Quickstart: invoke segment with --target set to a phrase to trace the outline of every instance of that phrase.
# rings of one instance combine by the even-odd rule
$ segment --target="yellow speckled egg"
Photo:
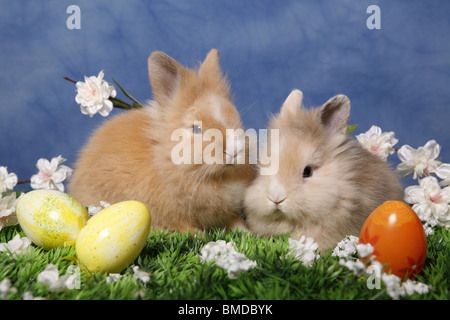
[[[103,209],[92,217],[81,231],[76,243],[76,254],[78,260],[82,266],[93,272],[99,271],[109,273],[117,273],[123,270],[136,259],[142,250],[146,242],[150,230],[151,220],[151,216],[149,210],[143,203],[136,201],[123,201]]]
[[[74,198],[66,193],[55,190],[35,190],[22,195],[18,200],[16,208],[16,213],[18,221],[23,231],[32,242],[38,246],[48,250],[49,249],[74,245],[80,231],[86,223],[88,219],[88,214],[85,208]]]

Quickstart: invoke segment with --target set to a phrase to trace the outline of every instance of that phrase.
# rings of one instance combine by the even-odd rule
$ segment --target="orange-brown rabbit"
[[[79,200],[83,205],[98,205],[100,200],[112,203],[128,200],[137,200],[146,204],[152,214],[152,227],[165,229],[196,232],[215,227],[230,227],[239,221],[244,192],[253,175],[253,167],[248,164],[228,164],[230,155],[223,154],[223,163],[174,163],[172,153],[173,147],[185,143],[192,152],[191,160],[203,152],[209,142],[203,142],[200,149],[193,147],[194,136],[201,137],[207,129],[219,129],[223,134],[223,143],[226,143],[226,129],[242,129],[240,117],[231,99],[229,86],[220,69],[218,51],[213,48],[196,71],[184,67],[163,52],[153,52],[148,59],[149,76],[155,100],[143,109],[123,112],[105,123],[93,134],[88,143],[82,150],[76,163],[69,186],[69,193]],[[185,129],[189,134],[189,141],[181,142],[171,136],[178,129]],[[246,148],[237,148],[231,158],[241,157],[247,152]]]

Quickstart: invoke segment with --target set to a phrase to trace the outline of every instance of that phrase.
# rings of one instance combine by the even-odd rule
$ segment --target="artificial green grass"
[[[65,274],[73,262],[61,258],[75,255],[75,247],[61,248],[47,251],[36,247],[29,252],[15,257],[0,252],[0,282],[4,279],[10,279],[12,287],[17,288],[6,295],[4,299],[13,300],[22,299],[25,292],[30,291],[34,297],[43,297],[50,300],[66,300],[70,299],[91,300],[132,300],[136,299],[169,300],[188,299],[225,300],[246,299],[257,300],[332,299],[370,299],[383,300],[390,299],[383,283],[380,289],[368,289],[366,277],[358,277],[344,266],[339,265],[339,258],[331,256],[331,252],[322,255],[312,267],[306,267],[292,256],[285,256],[289,252],[288,237],[270,238],[257,236],[240,231],[225,233],[222,229],[206,233],[202,236],[161,231],[152,231],[143,250],[134,263],[142,270],[150,273],[150,280],[146,283],[134,278],[131,266],[120,273],[125,275],[116,282],[106,283],[107,276],[99,273],[93,274],[82,271],[80,289],[70,289],[60,292],[49,292],[48,287],[37,281],[37,276],[50,263],[57,265],[61,276]],[[428,237],[428,250],[426,262],[422,271],[416,280],[432,286],[429,293],[402,297],[401,299],[419,299],[446,300],[450,299],[450,252],[449,247],[450,231],[443,228],[435,228],[435,233]],[[215,266],[214,262],[202,263],[200,257],[200,251],[206,243],[217,240],[234,241],[237,251],[244,253],[248,258],[257,262],[257,267],[243,272],[238,279],[230,279],[226,271]],[[4,227],[0,232],[0,243],[9,241],[18,233],[25,236],[19,226]]]

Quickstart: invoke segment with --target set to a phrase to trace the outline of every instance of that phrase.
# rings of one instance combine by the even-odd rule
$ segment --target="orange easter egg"
[[[403,280],[407,276],[412,279],[420,272],[425,262],[426,257],[427,245],[426,236],[421,222],[414,210],[408,205],[401,201],[387,201],[378,207],[368,216],[361,230],[359,238],[359,242],[365,244],[369,243],[374,247],[373,258],[386,266],[383,271],[387,273],[390,272],[398,276]]]

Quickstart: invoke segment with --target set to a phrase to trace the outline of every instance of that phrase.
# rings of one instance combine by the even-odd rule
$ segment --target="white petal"
[[[408,145],[403,145],[398,151],[398,157],[402,162],[406,162],[410,161],[416,157],[417,151]]]
[[[6,187],[6,189],[11,190],[17,185],[18,180],[17,175],[13,173],[8,173],[4,178],[4,183]],[[1,180],[1,175],[0,177],[0,182]],[[0,192],[0,193],[4,191],[6,190],[4,190]]]
[[[107,85],[109,85],[110,97],[114,98],[115,96],[116,98],[117,92],[115,88],[114,85],[110,84]]]
[[[104,72],[105,71],[101,70],[98,75],[98,77],[97,77],[99,81],[103,80],[104,76]]]
[[[424,191],[421,186],[408,186],[404,192],[405,194],[404,201],[410,204],[420,203],[424,202],[425,198]]]
[[[111,101],[109,100],[104,100],[104,104],[102,108],[99,111],[100,115],[105,117],[109,115],[109,114],[112,110],[113,109],[113,105]]]
[[[378,135],[378,136],[382,134],[382,131],[380,127],[374,125],[370,128],[369,132],[374,133],[372,134]]]
[[[439,193],[441,189],[437,179],[433,176],[429,176],[424,178],[419,181],[419,185],[425,190],[427,194],[435,195]]]
[[[51,167],[50,163],[47,159],[41,158],[37,161],[36,166],[39,170],[39,171],[44,170],[49,170]]]
[[[441,146],[434,140],[430,140],[425,144],[424,149],[428,151],[427,152],[429,156],[430,159],[436,159],[438,156],[440,152]]]
[[[408,176],[414,171],[414,167],[410,165],[407,163],[404,162],[397,165],[396,171],[400,177],[404,177],[403,178]]]
[[[445,164],[441,164],[435,171],[436,175],[440,178],[444,180],[439,184],[443,185],[447,185],[450,184],[450,164],[444,163]]]

